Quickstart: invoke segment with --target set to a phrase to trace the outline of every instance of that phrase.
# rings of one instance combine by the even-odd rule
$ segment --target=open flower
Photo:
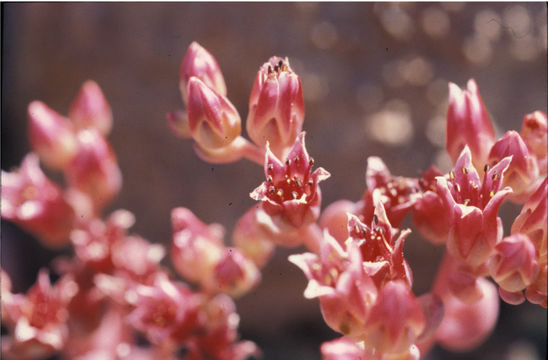
[[[268,141],[270,148],[276,156],[281,156],[284,149],[292,145],[301,130],[304,119],[304,101],[300,79],[292,70],[287,58],[273,57],[259,69],[254,82],[249,101],[249,113],[247,118],[246,127],[248,134],[255,144],[264,147]]]
[[[497,215],[499,207],[506,196],[511,193],[510,187],[502,188],[503,176],[511,161],[511,157],[504,158],[490,168],[486,167],[482,182],[476,170],[472,165],[471,152],[466,145],[455,165],[454,170],[449,173],[448,177],[436,177],[436,192],[440,197],[446,210],[451,216],[451,226],[449,230],[447,244],[448,252],[464,263],[474,268],[484,264],[498,240],[502,238],[502,231],[500,221]],[[437,221],[433,217],[431,221]]]
[[[52,287],[47,271],[41,271],[38,276],[37,282],[30,288],[26,295],[20,298],[16,304],[11,304],[7,309],[10,318],[14,320],[14,324],[11,335],[2,338],[2,354],[9,358],[18,359],[30,359],[38,357],[43,358],[50,356],[63,348],[68,337],[68,327],[67,323],[69,314],[66,307],[78,289],[77,284],[68,277],[63,277]]]
[[[467,82],[467,90],[462,90],[456,85],[452,83],[449,84],[449,106],[447,115],[446,150],[455,164],[464,147],[468,146],[472,155],[474,165],[477,169],[481,169],[487,161],[489,151],[495,140],[495,133],[487,111],[480,96],[477,84],[472,78]]]
[[[74,211],[65,198],[61,188],[47,178],[40,168],[38,157],[32,153],[25,157],[18,171],[14,172],[2,172],[1,183],[2,181],[1,216],[5,219],[12,221],[39,238],[45,246],[58,247],[68,244],[70,233],[75,223]]]
[[[292,231],[308,225],[316,221],[320,213],[321,199],[321,193],[318,183],[328,178],[330,174],[321,167],[312,172],[313,161],[308,154],[304,141],[305,132],[299,135],[284,162],[280,161],[267,147],[264,169],[266,180],[250,194],[251,198],[261,202],[263,210],[272,218],[273,226],[286,231]]]

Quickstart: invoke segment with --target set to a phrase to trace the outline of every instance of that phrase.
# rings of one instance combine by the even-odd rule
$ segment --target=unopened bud
[[[227,146],[236,138],[241,134],[241,119],[236,109],[228,99],[213,90],[197,77],[192,77],[189,82],[188,87],[188,123],[191,135],[200,147],[208,149],[215,149]]]
[[[187,103],[187,88],[191,77],[196,77],[220,95],[226,96],[226,87],[222,73],[218,64],[214,57],[204,48],[196,42],[193,42],[189,47],[182,62],[180,72],[180,81],[179,85],[183,99],[183,102]]]
[[[251,93],[249,103],[249,114],[247,119],[246,128],[250,137],[257,145],[264,147],[268,140],[271,149],[276,155],[280,156],[283,149],[290,146],[294,143],[297,136],[301,131],[304,118],[305,109],[301,83],[299,77],[291,70],[287,58],[272,57],[269,61],[262,66],[257,74]]]
[[[67,165],[76,153],[76,139],[70,123],[67,119],[51,109],[46,105],[39,101],[34,101],[28,105],[29,133],[29,139],[34,150],[39,156],[42,161],[52,168],[60,169]]]
[[[94,128],[104,135],[108,135],[112,127],[112,111],[102,91],[96,82],[89,80],[83,84],[76,98],[72,104],[69,113],[70,118],[78,129]]]

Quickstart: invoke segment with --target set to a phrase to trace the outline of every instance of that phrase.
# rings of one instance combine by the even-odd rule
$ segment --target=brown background
[[[169,212],[175,206],[189,207],[206,222],[220,222],[230,232],[237,218],[254,203],[247,194],[264,179],[261,168],[245,161],[227,165],[210,165],[199,160],[193,152],[191,142],[175,138],[166,127],[165,112],[182,107],[178,87],[178,68],[188,45],[196,39],[216,57],[224,73],[229,97],[245,119],[249,93],[257,68],[272,55],[288,56],[295,71],[301,76],[305,93],[307,146],[316,163],[331,172],[332,177],[322,184],[325,205],[342,198],[357,200],[363,194],[366,156],[381,155],[395,175],[415,176],[434,162],[443,167],[444,120],[448,80],[464,86],[468,78],[475,78],[500,135],[508,129],[519,129],[523,114],[547,107],[546,7],[545,3],[524,4],[334,4],[330,3],[236,4],[210,3],[158,4],[136,3],[22,4],[3,4],[2,49],[2,170],[17,166],[29,148],[26,138],[26,105],[37,98],[64,115],[81,84],[89,78],[99,83],[112,107],[115,121],[110,138],[124,176],[124,188],[109,210],[123,207],[135,213],[137,222],[132,231],[152,241],[166,243],[170,240]],[[265,353],[265,359],[318,359],[320,342],[336,337],[322,321],[317,302],[304,300],[302,295],[306,282],[300,271],[286,261],[287,255],[300,250],[280,250],[264,271],[264,280],[256,290],[238,301],[243,337],[257,341]],[[503,305],[496,331],[484,345],[472,353],[451,355],[437,348],[429,359],[467,358],[472,359],[543,359],[546,355],[546,310],[527,304],[517,307]],[[46,265],[57,254],[43,249],[30,237],[7,222],[2,222],[2,265],[13,277],[16,290],[22,291],[32,283],[39,267]],[[426,292],[443,249],[433,247],[413,233],[404,249],[414,272],[416,294]],[[501,213],[508,219],[520,209],[506,204]]]

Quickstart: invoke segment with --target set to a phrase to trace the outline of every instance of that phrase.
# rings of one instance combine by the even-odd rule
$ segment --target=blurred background
[[[183,107],[178,88],[179,65],[189,44],[195,40],[209,50],[220,63],[228,88],[228,96],[245,120],[252,83],[258,67],[272,55],[288,56],[293,70],[302,77],[306,108],[307,148],[318,164],[333,174],[322,186],[325,206],[338,199],[359,200],[365,188],[364,174],[367,156],[381,156],[395,175],[416,176],[433,162],[445,171],[450,167],[444,148],[448,81],[464,86],[469,78],[475,78],[500,136],[508,129],[520,130],[523,114],[547,108],[547,20],[546,3],[420,3],[343,3],[245,3],[184,3],[180,4],[120,3],[2,3],[2,77],[1,168],[6,171],[18,165],[29,149],[26,133],[26,106],[33,100],[41,100],[60,113],[67,114],[70,103],[86,79],[98,81],[113,109],[114,125],[110,138],[124,177],[124,188],[106,213],[122,207],[137,215],[133,232],[155,242],[168,244],[171,235],[170,210],[178,205],[188,207],[206,223],[219,222],[230,232],[240,215],[254,203],[247,194],[264,180],[263,169],[245,160],[227,165],[211,165],[196,158],[191,141],[178,139],[167,130],[165,112]],[[263,272],[264,280],[254,291],[237,301],[242,337],[257,342],[264,352],[264,359],[320,359],[319,344],[338,336],[324,324],[317,301],[306,300],[301,296],[307,282],[301,271],[287,261],[287,256],[304,249],[280,250]],[[435,347],[427,359],[546,359],[546,310],[526,303],[518,307],[502,304],[498,326],[485,344],[470,353],[452,354]],[[30,236],[3,220],[1,230],[3,268],[12,276],[15,291],[24,291],[34,282],[39,267],[47,266],[58,253],[44,249]],[[444,248],[432,246],[413,233],[406,243],[405,253],[414,272],[416,294],[427,292]],[[519,207],[505,204],[500,211],[505,220],[506,234]]]

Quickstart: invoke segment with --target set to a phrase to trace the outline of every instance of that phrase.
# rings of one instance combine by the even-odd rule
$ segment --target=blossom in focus
[[[66,306],[79,288],[74,281],[67,277],[60,278],[54,286],[51,285],[47,271],[41,271],[38,276],[37,282],[30,288],[25,296],[19,297],[17,302],[13,302],[7,306],[6,311],[14,323],[10,329],[10,335],[2,337],[2,355],[9,359],[32,359],[38,357],[44,358],[52,355],[63,348],[68,337],[68,327],[67,323],[69,314]]]
[[[494,129],[486,109],[480,96],[477,84],[472,78],[467,82],[467,89],[462,90],[456,85],[452,83],[449,84],[449,106],[447,116],[446,147],[448,153],[455,164],[465,146],[468,146],[472,155],[472,160],[476,169],[481,169],[487,162],[489,151],[495,140],[495,136]]]
[[[43,244],[49,247],[60,247],[66,245],[69,240],[69,235],[75,223],[74,211],[65,198],[61,188],[47,178],[40,168],[38,157],[32,153],[25,157],[19,169],[13,172],[2,172],[1,183],[2,181],[1,214],[3,218],[13,222],[37,236]]]
[[[241,120],[238,112],[229,100],[225,97],[209,87],[197,77],[191,77],[188,84],[188,104],[187,111],[189,132],[193,139],[196,141],[197,145],[205,149],[216,149],[225,147],[231,144],[241,133]]]
[[[304,296],[309,299],[319,297],[322,314],[327,324],[334,330],[351,337],[356,338],[362,334],[370,307],[377,297],[377,289],[373,281],[365,272],[363,268],[361,253],[354,244],[350,244],[350,248],[346,250],[328,233],[324,231],[324,240],[321,245],[319,254],[307,253],[289,256],[289,261],[298,266],[305,274],[309,282],[304,292]]]
[[[250,194],[251,198],[261,202],[262,208],[272,219],[273,232],[286,231],[292,231],[308,225],[316,221],[320,213],[321,199],[321,193],[318,183],[331,176],[325,169],[319,168],[312,172],[313,161],[308,154],[304,144],[304,132],[299,135],[284,162],[280,161],[267,147],[264,169],[266,180]]]
[[[77,150],[77,141],[70,121],[56,112],[40,101],[32,101],[28,107],[28,136],[33,149],[44,163],[54,169],[61,169],[69,163],[74,156]]]
[[[215,58],[204,48],[196,42],[192,42],[188,48],[181,64],[179,86],[185,105],[187,102],[187,87],[190,81],[191,77],[195,77],[199,79],[207,86],[217,93],[222,96],[226,96],[226,87],[223,75]]]
[[[271,151],[279,157],[283,156],[283,150],[291,146],[301,131],[304,118],[304,101],[300,79],[293,71],[290,66],[287,58],[273,57],[263,64],[257,74],[252,89],[249,102],[249,111],[246,124],[247,133],[256,145],[263,147],[269,142]]]
[[[508,197],[509,199],[519,203],[524,203],[536,189],[540,181],[538,167],[536,157],[532,154],[530,154],[526,144],[519,134],[515,131],[508,131],[505,135],[498,140],[492,147],[489,154],[488,163],[493,164],[508,156],[512,156],[512,160],[504,175],[503,186],[508,186],[512,188],[513,192]]]
[[[448,252],[462,262],[473,268],[477,267],[485,263],[495,245],[502,238],[502,230],[500,221],[497,215],[499,207],[506,196],[512,192],[508,187],[502,188],[503,176],[511,161],[510,157],[504,158],[490,168],[486,167],[482,182],[477,171],[472,165],[472,155],[467,145],[459,157],[454,168],[447,177],[436,177],[436,192],[440,197],[444,206],[444,210],[450,214],[451,222],[447,243]],[[430,221],[437,221],[433,217]]]
[[[97,130],[106,137],[111,131],[113,121],[111,108],[98,84],[91,80],[87,80],[82,86],[77,96],[71,105],[69,112],[69,117],[77,130],[89,128],[93,128]]]
[[[520,302],[525,301],[522,290],[533,283],[539,273],[538,254],[535,245],[526,234],[517,233],[501,240],[495,247],[495,254],[490,258],[488,263],[491,277],[496,281],[499,286],[499,292],[502,298],[506,300],[505,294],[517,296]]]

